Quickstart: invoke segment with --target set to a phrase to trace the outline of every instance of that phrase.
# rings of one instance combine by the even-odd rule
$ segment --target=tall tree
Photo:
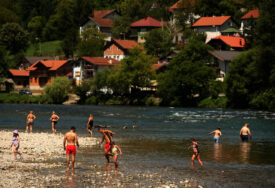
[[[172,42],[173,36],[167,31],[163,29],[154,29],[146,33],[145,38],[146,42],[145,43],[145,48],[147,49],[147,53],[154,56],[161,58],[167,56],[172,50],[173,43]]]
[[[101,56],[103,55],[104,45],[104,39],[106,36],[93,26],[91,26],[86,28],[82,34],[79,42],[77,46],[77,52],[78,56]]]
[[[11,54],[15,54],[21,51],[25,51],[27,48],[29,44],[29,41],[28,34],[19,24],[15,23],[7,23],[3,25],[0,31],[0,44],[4,46]]]
[[[188,43],[184,48],[168,65],[167,71],[158,77],[158,93],[163,99],[164,104],[178,105],[182,105],[187,106],[196,104],[197,100],[202,99],[209,96],[209,85],[210,81],[216,78],[215,70],[213,68],[206,66],[211,62],[211,58],[208,52],[212,48],[203,42],[196,39],[191,39]]]

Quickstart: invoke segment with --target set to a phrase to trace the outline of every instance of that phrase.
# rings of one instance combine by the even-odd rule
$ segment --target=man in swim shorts
[[[92,133],[93,123],[93,116],[94,115],[90,114],[88,121],[86,130],[89,132],[90,137],[91,137],[93,132]]]
[[[56,131],[56,127],[55,127],[59,119],[59,117],[60,116],[56,115],[55,111],[53,111],[51,116],[50,119],[52,122],[52,131],[55,135]]]
[[[250,135],[250,141],[252,139],[252,135],[249,128],[248,128],[250,124],[249,123],[245,123],[245,124],[240,131],[240,138],[243,142],[247,142]]]
[[[218,126],[217,129],[207,134],[209,135],[214,134],[214,141],[215,143],[219,143],[219,140],[222,135],[221,130],[220,126],[219,128]]]
[[[105,141],[106,141],[104,149],[104,155],[107,160],[108,164],[110,162],[109,157],[111,154],[111,149],[110,142],[112,142],[112,137],[115,133],[109,130],[105,130],[101,127],[99,127],[98,130],[102,135],[102,139],[101,143],[103,143],[105,139]]]
[[[32,132],[32,127],[34,123],[34,119],[36,119],[36,117],[33,113],[33,111],[29,111],[31,112],[28,114],[26,119],[27,119],[26,127],[26,131],[24,132],[28,132],[28,127],[30,127],[30,132]]]
[[[67,171],[69,171],[70,157],[71,154],[72,166],[72,171],[74,171],[74,167],[75,159],[76,150],[75,143],[77,146],[79,150],[79,145],[77,135],[75,132],[75,127],[71,127],[71,128],[70,132],[67,132],[64,137],[63,146],[64,144],[64,150],[66,151],[67,159]],[[67,145],[66,147],[66,143],[67,141]]]

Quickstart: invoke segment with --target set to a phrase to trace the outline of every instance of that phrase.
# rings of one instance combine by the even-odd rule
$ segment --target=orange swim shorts
[[[67,145],[66,152],[68,154],[76,154],[76,149],[75,145]]]

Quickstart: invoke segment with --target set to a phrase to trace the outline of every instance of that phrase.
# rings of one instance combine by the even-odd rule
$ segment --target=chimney
[[[242,39],[240,39],[240,44],[242,47]]]

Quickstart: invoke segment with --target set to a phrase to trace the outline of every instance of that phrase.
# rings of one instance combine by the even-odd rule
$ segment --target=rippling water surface
[[[275,113],[263,111],[212,109],[144,107],[106,106],[76,106],[40,105],[0,105],[1,109],[0,116],[0,129],[18,129],[22,131],[25,127],[25,119],[29,110],[33,110],[38,118],[35,122],[34,131],[51,132],[49,117],[52,110],[56,111],[61,118],[57,126],[58,131],[64,133],[72,126],[76,126],[80,136],[87,136],[85,129],[89,114],[94,114],[94,125],[100,125],[109,126],[111,130],[117,133],[114,138],[115,142],[123,149],[123,156],[119,158],[120,166],[119,172],[113,170],[113,163],[109,166],[105,164],[105,160],[102,154],[104,149],[99,146],[81,149],[77,155],[78,165],[76,172],[82,176],[69,179],[67,183],[81,185],[85,182],[89,185],[106,185],[106,178],[110,182],[121,181],[123,185],[136,186],[150,186],[165,184],[173,184],[181,187],[181,183],[187,179],[194,185],[200,185],[208,187],[275,187]],[[201,158],[204,163],[204,167],[199,167],[197,163],[193,169],[190,165],[191,151],[187,149],[193,136],[198,139],[201,154]],[[249,122],[253,137],[252,143],[241,143],[239,139],[239,131],[245,122]],[[207,134],[218,126],[221,126],[223,135],[221,144],[214,144],[212,137]],[[105,184],[101,184],[103,180],[94,173],[99,170],[110,173],[103,177]],[[85,175],[93,176],[94,182],[86,182]],[[64,173],[47,171],[42,173],[55,173],[59,175]],[[96,132],[94,136],[100,138],[100,134]],[[137,125],[137,130],[131,127]],[[124,125],[128,129],[121,129]]]

